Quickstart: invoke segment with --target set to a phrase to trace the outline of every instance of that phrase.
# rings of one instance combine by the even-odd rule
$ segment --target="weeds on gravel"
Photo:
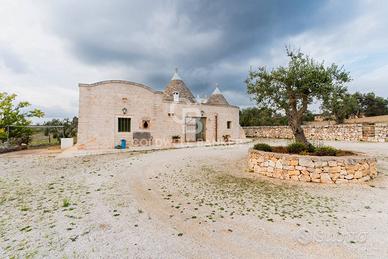
[[[21,205],[23,206],[20,208],[20,212],[21,211],[25,212],[30,210],[31,209],[27,206],[25,205]]]
[[[63,203],[62,207],[66,207],[65,208],[70,206],[70,200],[68,198],[64,198],[66,199],[63,199]]]
[[[236,216],[253,215],[268,222],[273,222],[277,220],[301,220],[305,218],[315,218],[322,221],[326,224],[333,222],[337,219],[334,215],[336,207],[340,201],[332,198],[310,194],[298,186],[293,186],[285,184],[277,184],[267,181],[235,176],[227,172],[219,172],[208,166],[203,166],[200,171],[192,172],[188,171],[165,178],[160,175],[163,186],[175,185],[180,193],[180,195],[173,195],[183,199],[182,203],[174,202],[171,207],[195,211],[199,211],[203,216],[198,214],[194,219],[214,222],[218,219],[227,217],[232,218]],[[164,198],[168,198],[172,196],[170,190],[165,190]],[[185,204],[183,208],[180,204]]]

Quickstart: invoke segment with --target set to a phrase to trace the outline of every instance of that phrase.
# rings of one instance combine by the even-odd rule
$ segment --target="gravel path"
[[[342,258],[381,257],[388,255],[388,199],[388,144],[382,144],[334,142],[337,147],[366,152],[377,156],[380,175],[375,180],[363,185],[338,186],[309,184],[294,184],[262,178],[246,171],[246,156],[249,145],[197,148],[138,153],[117,154],[58,159],[46,155],[10,156],[0,155],[0,256],[91,258],[95,257],[164,258],[205,258],[310,257],[315,258],[326,256]],[[269,141],[279,143],[283,141]]]

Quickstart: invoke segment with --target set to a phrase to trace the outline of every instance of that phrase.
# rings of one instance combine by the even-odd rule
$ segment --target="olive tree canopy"
[[[299,51],[292,51],[286,49],[289,61],[287,66],[280,66],[268,71],[266,67],[260,67],[255,71],[250,71],[246,81],[248,94],[250,94],[259,107],[270,107],[285,113],[288,118],[288,123],[292,130],[296,141],[308,144],[302,128],[303,116],[307,111],[309,106],[313,101],[322,100],[329,94],[339,88],[346,87],[345,84],[351,80],[348,72],[344,71],[344,69],[335,64],[329,66],[325,66],[324,62],[318,62]]]

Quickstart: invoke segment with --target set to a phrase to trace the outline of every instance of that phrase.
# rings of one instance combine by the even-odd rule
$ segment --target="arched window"
[[[148,129],[150,126],[150,120],[146,119],[143,119],[141,123],[140,128],[144,129]]]
[[[145,120],[144,122],[143,120],[143,128],[146,129],[149,127],[149,122]]]

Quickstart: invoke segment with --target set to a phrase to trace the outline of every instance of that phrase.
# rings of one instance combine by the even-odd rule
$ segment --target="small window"
[[[131,130],[131,119],[129,118],[118,118],[118,132],[130,132]]]
[[[179,92],[173,92],[173,98],[174,102],[179,102]]]
[[[231,121],[227,121],[227,129],[231,129],[231,124],[232,122]]]
[[[149,127],[150,121],[148,120],[143,120],[142,123],[142,128],[144,129],[148,129]]]

